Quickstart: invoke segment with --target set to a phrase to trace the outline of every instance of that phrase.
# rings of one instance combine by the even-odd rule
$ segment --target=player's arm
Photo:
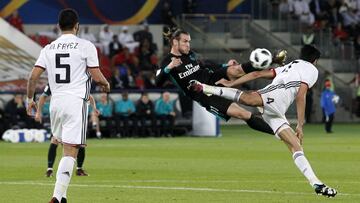
[[[169,73],[170,75],[171,70],[172,70],[176,67],[182,64],[182,62],[180,58],[173,57],[172,59],[171,57],[171,62],[164,67],[158,70],[157,69],[155,81],[157,86],[162,86],[168,76]]]
[[[30,117],[32,114],[32,110],[35,109],[36,111],[36,105],[33,99],[36,87],[37,82],[39,79],[41,75],[41,74],[46,70],[40,67],[36,66],[32,69],[32,71],[29,77],[27,85],[27,113]]]
[[[223,85],[227,87],[237,87],[242,84],[256,79],[259,78],[266,78],[270,79],[274,78],[275,74],[275,70],[273,69],[267,69],[259,71],[254,71],[247,74],[237,79],[232,81],[227,81],[229,80],[222,79],[215,83],[218,85],[219,84]]]
[[[296,101],[297,117],[297,121],[298,119],[296,130],[296,134],[299,139],[301,144],[302,144],[303,136],[303,126],[305,122],[305,112],[306,98],[306,94],[308,89],[308,85],[304,83],[301,83],[298,93],[296,97]]]
[[[35,118],[34,118],[36,121],[41,123],[42,121],[42,110],[48,96],[44,94],[42,94],[39,98],[39,100],[37,106],[37,110],[35,114]]]
[[[99,68],[88,68],[89,73],[90,73],[92,78],[97,84],[101,86],[104,92],[109,92],[110,90],[110,85],[109,83],[101,72]]]
[[[96,116],[99,116],[100,115],[100,111],[98,110],[96,106],[96,102],[93,96],[91,94],[89,98],[89,99],[91,107],[93,108],[93,111]]]

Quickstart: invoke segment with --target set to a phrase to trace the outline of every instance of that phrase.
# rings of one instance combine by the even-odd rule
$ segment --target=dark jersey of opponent
[[[204,107],[210,112],[226,120],[230,118],[227,114],[227,111],[229,107],[233,102],[224,98],[214,95],[208,96],[204,94],[201,94],[188,90],[189,82],[192,80],[196,80],[200,82],[205,84],[214,85],[219,80],[223,78],[228,79],[227,74],[227,70],[226,65],[205,64],[198,61],[194,52],[189,52],[189,54],[184,54],[180,56],[177,56],[170,53],[164,58],[161,64],[161,69],[157,71],[156,78],[156,82],[158,86],[162,86],[163,83],[168,79],[169,79],[190,98],[199,103]],[[172,69],[167,74],[164,70],[167,65],[170,64],[172,57],[181,58],[182,64]],[[245,64],[241,64],[245,73],[256,71],[249,62]]]
[[[228,120],[230,117],[226,115],[227,110],[232,102],[223,98],[214,95],[210,96],[203,94],[196,93],[188,90],[189,82],[192,80],[196,80],[203,83],[213,85],[222,78],[227,78],[226,71],[227,73],[227,68],[225,68],[221,65],[209,64],[201,63],[198,61],[194,52],[189,52],[189,54],[184,54],[180,56],[176,56],[170,53],[164,58],[161,64],[161,69],[157,71],[156,78],[156,82],[157,86],[161,86],[166,80],[170,79],[178,88],[182,90],[185,95],[196,101],[210,112],[226,120]],[[167,74],[164,70],[166,66],[170,63],[173,57],[182,59],[182,64],[172,69]]]
[[[159,87],[168,79],[169,79],[188,96],[193,99],[195,99],[199,96],[195,92],[189,91],[187,88],[191,80],[196,80],[202,83],[208,84],[212,84],[216,82],[214,80],[218,78],[220,79],[226,76],[226,68],[221,68],[221,65],[217,65],[212,67],[207,66],[209,65],[201,64],[197,59],[195,53],[190,51],[189,54],[184,54],[180,56],[177,56],[170,53],[163,59],[161,65],[161,69],[157,71],[156,78],[156,82]],[[172,57],[181,58],[182,64],[177,67],[173,68],[169,73],[165,73],[164,69],[171,61]],[[214,72],[219,71],[225,72],[220,76],[215,78]]]

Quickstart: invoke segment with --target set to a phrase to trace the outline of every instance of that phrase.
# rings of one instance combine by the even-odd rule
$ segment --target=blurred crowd
[[[355,57],[360,58],[360,0],[272,0],[272,4],[279,11],[280,15],[301,21],[304,34],[302,38],[302,44],[312,44],[316,43],[316,36],[314,32],[321,30],[325,30],[330,29],[333,36],[333,41],[336,46],[340,42],[352,42],[354,47]]]
[[[120,99],[115,101],[109,98],[108,94],[104,93],[100,95],[96,102],[96,109],[90,108],[89,113],[89,124],[88,129],[93,132],[98,138],[115,136],[118,137],[127,137],[140,136],[144,137],[151,136],[167,136],[169,137],[174,135],[174,126],[176,114],[175,101],[170,99],[170,92],[162,92],[161,97],[153,101],[150,100],[147,93],[143,93],[139,99],[134,101],[130,99],[127,92],[123,92]],[[24,95],[20,94],[16,94],[13,99],[4,104],[4,108],[0,108],[0,137],[6,129],[22,129],[26,128],[31,129],[48,129],[50,133],[50,101],[49,97],[42,108],[42,122],[40,123],[35,121],[34,118],[27,116],[26,112]]]

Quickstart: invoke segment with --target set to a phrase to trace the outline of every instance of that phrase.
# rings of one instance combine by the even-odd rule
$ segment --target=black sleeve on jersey
[[[219,68],[223,68],[223,64],[218,64],[210,60],[198,60],[198,62],[201,68],[212,70],[219,69]]]
[[[164,69],[170,62],[171,61],[170,56],[166,56],[161,63],[161,64],[160,68],[156,71],[155,83],[157,87],[162,87],[164,83],[165,83],[168,78],[168,74],[170,74],[171,73],[166,73],[164,70]]]
[[[161,87],[165,82],[168,78],[168,74],[170,73],[165,73],[163,68],[161,68],[156,71],[155,83],[157,87]]]
[[[241,66],[243,70],[246,74],[251,72],[258,71],[260,70],[258,69],[257,69],[252,66],[250,61],[242,64],[241,65]]]
[[[210,60],[199,58],[196,53],[197,52],[190,51],[189,53],[189,57],[192,58],[197,59],[195,60],[199,63],[200,67],[200,68],[204,69],[215,70],[219,68],[222,68],[223,66],[223,64],[218,64]]]
[[[51,96],[51,92],[49,84],[47,84],[44,89],[42,95],[47,96]]]

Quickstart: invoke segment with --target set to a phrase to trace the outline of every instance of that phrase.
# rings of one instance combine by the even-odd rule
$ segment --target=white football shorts
[[[275,134],[276,137],[279,138],[278,133],[279,132],[283,129],[284,129],[291,126],[290,125],[285,115],[287,108],[286,109],[284,103],[281,99],[284,94],[282,89],[275,89],[275,90],[265,93],[261,94],[259,93],[263,101],[263,112],[262,116],[264,120],[272,129]],[[281,96],[278,95],[283,95]]]
[[[52,96],[50,103],[50,111],[51,129],[54,137],[60,142],[64,144],[77,145],[86,145],[86,133],[88,121],[88,104],[85,100],[80,97],[72,95]]]

